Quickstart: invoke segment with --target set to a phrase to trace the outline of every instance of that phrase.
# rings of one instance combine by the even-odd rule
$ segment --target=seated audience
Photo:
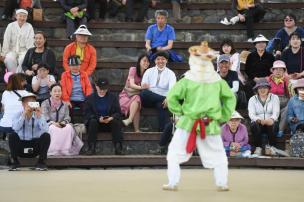
[[[284,27],[277,31],[274,38],[271,43],[268,44],[267,49],[270,52],[274,52],[276,57],[282,56],[281,55],[282,51],[289,45],[289,39],[291,34],[295,32],[299,33],[302,39],[303,37],[304,39],[304,29],[295,25],[297,20],[295,15],[291,13],[288,13],[284,18]]]
[[[254,43],[256,50],[248,55],[245,66],[245,73],[247,74],[248,78],[247,82],[246,83],[246,89],[247,97],[251,97],[253,94],[252,89],[255,83],[258,79],[263,78],[264,78],[270,75],[271,73],[270,71],[274,61],[274,57],[271,53],[267,53],[265,49],[268,41],[267,37],[266,39],[263,35],[258,35],[255,39],[253,43]]]
[[[228,84],[234,94],[235,94],[238,92],[239,88],[239,82],[237,72],[235,71],[229,70],[231,69],[230,56],[226,54],[223,54],[219,56],[217,65],[219,70],[218,72],[222,79],[224,79]]]
[[[3,20],[11,20],[15,9],[21,8],[23,9],[27,9],[29,10],[33,8],[42,8],[41,5],[40,0],[6,0],[6,2],[4,6],[4,10],[2,15],[1,18]]]
[[[170,61],[177,62],[182,62],[182,57],[172,50],[173,46],[173,42],[175,39],[175,33],[174,29],[171,25],[167,24],[168,12],[164,10],[158,10],[155,12],[156,24],[150,25],[147,30],[145,37],[146,45],[145,43],[146,50],[150,53],[149,57],[150,61],[154,61],[155,59],[156,53],[160,51],[165,51],[169,53],[169,57]]]
[[[269,83],[266,79],[259,79],[253,89],[256,91],[256,95],[252,96],[249,100],[248,107],[248,114],[251,120],[251,131],[253,135],[254,140],[255,152],[256,155],[261,155],[263,146],[263,135],[266,134],[268,141],[270,146],[274,147],[276,145],[275,132],[275,125],[278,120],[279,115],[280,111],[280,105],[278,96],[271,93],[270,90],[271,87]]]
[[[254,23],[256,23],[262,20],[266,12],[261,5],[261,2],[258,0],[232,0],[232,7],[233,13],[237,15],[236,16],[230,19],[227,25],[230,24],[234,24],[238,22],[244,23],[246,25],[248,42],[252,42],[254,37]]]
[[[85,72],[80,70],[81,62],[79,56],[73,55],[68,58],[68,60],[69,70],[64,72],[61,77],[62,95],[62,100],[67,103],[70,108],[70,115],[72,118],[72,123],[73,121],[73,111],[78,108],[79,108],[82,113],[83,111],[83,107],[86,96],[90,95],[92,92],[92,88],[88,77],[86,73]]]
[[[169,114],[167,106],[167,101],[166,96],[168,92],[173,86],[176,82],[176,77],[173,71],[166,66],[169,58],[167,52],[159,52],[156,54],[155,63],[157,65],[151,68],[147,69],[143,76],[142,81],[142,85],[144,88],[147,87],[149,88],[141,91],[140,95],[142,102],[143,107],[157,108],[158,112],[159,127],[159,131],[163,131],[165,126],[169,121]]]
[[[289,41],[290,47],[287,49],[283,51],[281,59],[286,63],[287,71],[291,79],[298,79],[303,77],[304,75],[304,52],[302,47],[301,46],[302,41],[301,40],[301,36],[299,33],[295,32],[290,35]]]
[[[284,133],[283,133],[286,127],[287,129],[287,123],[286,118],[287,108],[286,108],[289,98],[289,90],[288,92],[289,81],[288,77],[286,75],[286,66],[284,62],[280,60],[276,60],[273,64],[272,70],[271,68],[272,73],[267,79],[270,84],[271,87],[270,92],[278,96],[280,101],[280,105],[281,113],[280,118],[279,131],[277,135],[277,137],[282,137]]]
[[[304,132],[304,79],[298,79],[294,85],[293,83],[293,88],[295,91],[296,95],[291,98],[288,103],[287,121],[288,121],[292,134],[294,134],[298,131]]]
[[[139,57],[137,62],[136,67],[132,67],[130,68],[128,77],[124,88],[120,94],[119,95],[119,101],[122,113],[127,117],[128,115],[128,118],[122,121],[125,126],[127,126],[131,123],[133,122],[135,132],[139,132],[140,111],[141,107],[141,100],[139,95],[140,91],[148,88],[148,85],[145,85],[141,86],[141,80],[144,73],[149,66],[150,65],[149,60],[147,55],[144,54]]]
[[[249,139],[248,138],[248,133],[247,129],[245,125],[241,123],[241,120],[244,119],[236,110],[232,115],[229,121],[226,123],[221,127],[221,134],[225,149],[227,156],[231,156],[246,157],[250,156],[251,152],[251,147],[248,143]]]
[[[9,72],[15,72],[17,71],[19,72],[23,69],[21,68],[23,61],[24,57],[28,49],[34,46],[34,31],[32,25],[26,22],[28,14],[27,10],[22,9],[16,10],[16,21],[9,24],[6,29],[3,38],[3,44],[2,49],[1,58],[4,62]]]
[[[17,113],[18,114],[23,111],[22,102],[18,99],[27,93],[27,91],[25,91],[23,86],[22,83],[21,77],[16,74],[13,74],[8,78],[8,82],[6,88],[7,89],[3,92],[1,102],[2,106],[3,116],[0,121],[0,131],[6,133],[12,133],[14,132],[12,128],[13,120],[13,119]]]
[[[138,14],[135,20],[137,22],[143,22],[148,13],[149,5],[149,1],[147,0],[138,0],[140,1],[132,0],[125,0],[126,2],[126,16],[125,20],[126,22],[130,22],[134,21],[134,17],[133,19],[134,13],[134,2],[139,3],[140,7]]]
[[[71,39],[73,38],[73,34],[78,26],[81,25],[86,25],[87,21],[87,11],[86,11],[88,3],[87,4],[87,0],[59,0],[59,2],[64,10],[64,18],[67,24],[66,27],[67,38]]]
[[[50,88],[52,85],[56,83],[56,81],[53,75],[49,75],[49,70],[50,68],[48,64],[44,64],[42,63],[38,65],[37,70],[37,75],[33,77],[32,82],[32,88],[34,93],[36,93],[37,97],[37,101],[41,103],[42,102],[50,97]]]
[[[18,158],[19,157],[35,158],[38,154],[39,156],[36,166],[36,170],[47,170],[46,161],[47,157],[47,153],[50,143],[50,136],[48,133],[48,125],[43,115],[40,107],[33,107],[30,103],[36,102],[36,97],[33,93],[29,93],[22,96],[21,100],[22,102],[23,110],[14,116],[14,120],[12,127],[15,132],[9,135],[9,144],[11,155],[12,160],[12,164],[9,171],[16,171],[20,166]]]
[[[27,76],[29,78],[27,79],[28,83],[32,83],[32,78],[37,75],[37,68],[39,64],[48,64],[49,68],[49,73],[52,75],[56,76],[57,72],[55,68],[56,66],[56,60],[55,55],[53,51],[47,47],[47,38],[45,33],[40,31],[39,31],[35,33],[34,39],[34,43],[35,47],[31,48],[27,51],[22,64],[22,69]]]
[[[97,134],[99,131],[112,133],[113,143],[116,155],[122,155],[122,145],[123,137],[121,119],[121,112],[118,100],[116,96],[108,91],[109,85],[108,80],[104,78],[99,78],[95,84],[96,92],[91,95],[86,99],[85,106],[85,123],[87,127],[88,139],[89,149],[88,154],[91,155],[95,154],[96,150],[96,144]]]
[[[67,105],[61,100],[62,90],[60,84],[53,84],[50,88],[51,93],[51,97],[43,102],[41,106],[43,115],[49,125],[49,133],[51,138],[51,142],[48,151],[48,155],[78,155],[81,148],[82,148],[83,144],[79,137],[75,133],[74,127],[70,124],[71,119],[69,115],[69,109]]]
[[[96,50],[92,45],[88,43],[88,37],[92,35],[89,31],[85,25],[81,25],[76,31],[75,33],[74,33],[76,37],[75,42],[73,42],[67,45],[64,50],[63,57],[63,66],[66,72],[67,71],[69,70],[68,59],[71,55],[76,55],[80,57],[81,63],[80,70],[85,72],[90,78],[96,67]]]
[[[244,84],[245,83],[245,79],[240,70],[240,54],[236,52],[233,42],[229,39],[224,39],[221,44],[220,47],[220,55],[225,54],[231,55],[230,56],[230,64],[231,62],[230,70],[235,71],[237,72],[239,80]],[[218,69],[217,70],[218,72]]]
[[[98,6],[97,7],[96,1],[99,3],[99,9],[100,7],[99,13],[99,19],[100,21],[104,21],[105,19],[106,13],[109,13],[109,17],[114,18],[117,14],[120,6],[125,5],[127,0],[86,0],[88,1],[87,11],[89,20],[92,22],[95,22],[98,18],[96,18],[96,10]],[[132,14],[128,16],[130,16],[133,14],[131,13]]]

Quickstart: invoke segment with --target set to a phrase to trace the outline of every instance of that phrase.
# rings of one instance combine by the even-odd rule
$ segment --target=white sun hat
[[[260,34],[254,39],[253,43],[264,42],[268,42],[269,41],[266,37],[261,34]]]
[[[74,33],[75,35],[79,34],[77,35],[83,35],[92,36],[91,32],[89,32],[89,31],[86,26],[87,25],[80,25],[79,27]]]
[[[235,110],[232,114],[230,119],[245,119],[236,111]]]
[[[16,15],[20,13],[22,13],[28,15],[28,11],[24,9],[20,9],[16,10]]]

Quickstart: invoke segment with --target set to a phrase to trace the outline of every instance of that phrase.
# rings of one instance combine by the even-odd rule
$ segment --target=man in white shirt
[[[21,66],[25,55],[28,49],[34,46],[34,32],[33,28],[31,24],[26,22],[28,14],[27,10],[21,9],[16,10],[16,21],[9,24],[8,25],[5,31],[3,39],[3,45],[0,59],[3,60],[9,72],[16,72],[17,68],[21,70]]]
[[[159,124],[159,131],[163,131],[165,125],[169,120],[169,113],[167,107],[167,103],[166,96],[168,92],[173,86],[176,82],[176,77],[174,72],[168,68],[166,66],[169,57],[166,52],[157,52],[155,60],[155,66],[149,69],[147,69],[143,76],[142,81],[142,85],[148,85],[149,87],[148,89],[141,91],[140,95],[142,102],[143,107],[153,108],[157,108],[159,112],[158,116]]]

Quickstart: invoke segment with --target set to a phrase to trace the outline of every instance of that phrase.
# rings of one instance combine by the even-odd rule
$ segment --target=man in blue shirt
[[[47,153],[50,143],[50,136],[48,133],[48,125],[44,117],[43,117],[41,109],[39,105],[36,101],[36,95],[29,93],[20,98],[24,109],[24,111],[17,115],[14,120],[12,127],[15,132],[9,136],[9,145],[11,153],[12,160],[12,164],[9,171],[16,171],[20,166],[18,159],[18,157],[34,158],[39,155],[38,161],[35,168],[37,170],[47,170],[47,165],[46,167],[45,161],[47,158]]]
[[[150,61],[154,61],[155,57],[155,53],[159,51],[164,51],[168,52],[170,56],[170,60],[176,62],[182,62],[182,58],[173,51],[171,50],[173,47],[173,42],[176,38],[174,29],[171,25],[167,24],[168,14],[168,12],[164,10],[158,10],[155,12],[156,24],[150,25],[147,30],[145,37],[146,44],[145,45],[147,52],[151,52],[149,57]]]

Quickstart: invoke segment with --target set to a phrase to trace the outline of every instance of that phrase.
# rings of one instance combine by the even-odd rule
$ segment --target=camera
[[[39,102],[28,102],[28,106],[33,109],[38,108],[39,108],[40,104],[39,106]]]
[[[24,153],[27,154],[33,154],[33,148],[24,148]]]

